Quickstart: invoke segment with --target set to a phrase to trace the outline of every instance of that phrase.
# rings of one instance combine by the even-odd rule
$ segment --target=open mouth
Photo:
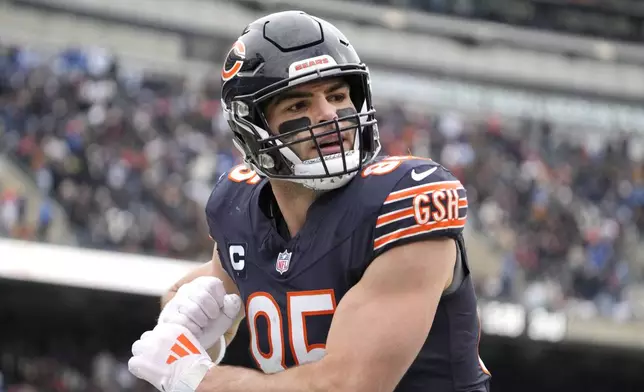
[[[340,141],[335,138],[332,140],[328,140],[319,142],[319,146],[322,153],[324,155],[334,154],[342,152],[342,147]],[[313,145],[313,149],[317,151],[316,147]],[[345,152],[347,149],[345,145]],[[344,140],[341,141],[344,143]]]

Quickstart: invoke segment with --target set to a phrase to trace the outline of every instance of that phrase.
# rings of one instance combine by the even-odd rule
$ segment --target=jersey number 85
[[[249,296],[246,307],[247,317],[251,338],[250,347],[252,355],[261,370],[265,373],[273,373],[286,370],[285,355],[286,338],[296,365],[298,365],[319,360],[325,355],[325,344],[309,344],[306,329],[306,317],[333,314],[336,308],[335,294],[331,289],[287,293],[287,314],[288,336],[283,332],[283,316],[277,303],[271,294],[264,292],[256,292]],[[260,348],[258,337],[257,322],[259,317],[264,317],[267,325],[268,333],[269,352],[263,352]]]

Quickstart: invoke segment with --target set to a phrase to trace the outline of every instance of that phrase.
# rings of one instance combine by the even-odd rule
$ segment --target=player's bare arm
[[[456,257],[456,247],[453,239],[438,239],[413,243],[393,248],[374,260],[359,283],[344,296],[336,311],[326,344],[327,355],[318,362],[297,367],[272,375],[267,375],[254,371],[231,367],[214,367],[208,372],[198,388],[198,392],[221,392],[254,391],[273,392],[306,391],[389,392],[393,390],[416,357],[430,330],[439,301],[444,290],[450,285]],[[404,333],[400,333],[402,320],[404,320]]]

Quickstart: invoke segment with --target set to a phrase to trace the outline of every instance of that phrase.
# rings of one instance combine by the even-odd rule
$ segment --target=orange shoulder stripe
[[[458,218],[460,219],[446,220],[430,224],[417,225],[402,229],[396,231],[382,236],[378,238],[374,241],[374,249],[376,250],[386,245],[402,239],[425,233],[429,233],[436,230],[454,228],[464,227],[466,222],[466,218]]]

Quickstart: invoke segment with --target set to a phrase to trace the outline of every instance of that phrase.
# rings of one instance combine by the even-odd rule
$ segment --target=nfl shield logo
[[[285,273],[289,268],[292,252],[288,252],[286,249],[284,252],[278,254],[277,260],[276,263],[276,270],[281,274]]]

